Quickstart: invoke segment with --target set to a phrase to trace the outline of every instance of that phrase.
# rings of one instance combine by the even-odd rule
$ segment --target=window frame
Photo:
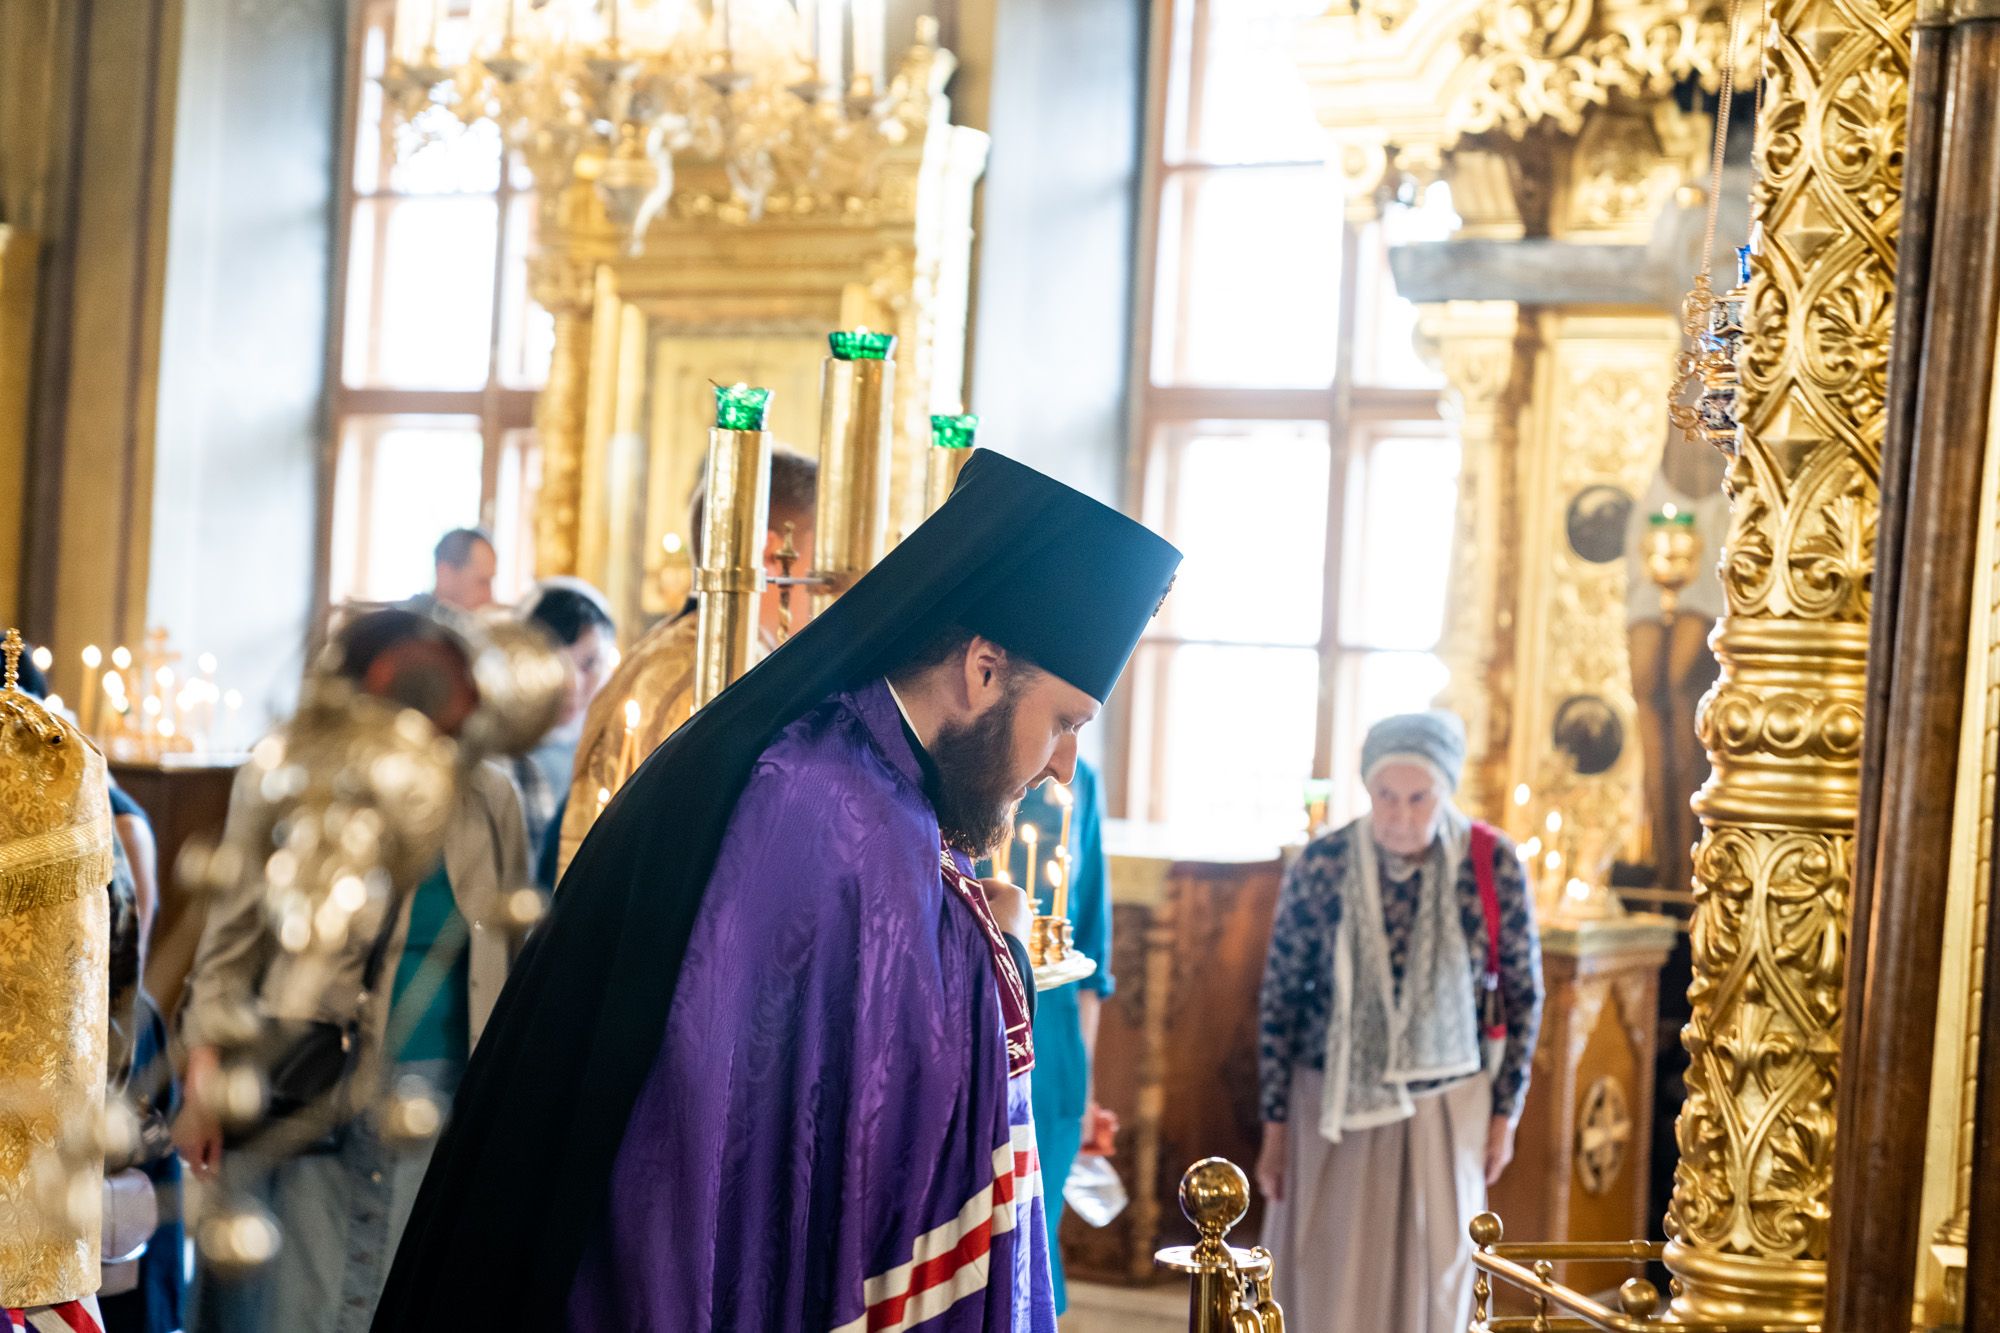
[[[1311,779],[1333,778],[1336,760],[1333,749],[1344,663],[1372,650],[1342,641],[1341,596],[1346,555],[1343,540],[1350,474],[1370,435],[1392,423],[1447,422],[1441,387],[1398,387],[1356,383],[1356,347],[1365,225],[1344,212],[1339,227],[1340,257],[1334,379],[1326,388],[1269,388],[1159,383],[1154,374],[1161,291],[1171,279],[1184,291],[1192,246],[1181,246],[1181,270],[1170,278],[1160,272],[1162,223],[1167,197],[1188,174],[1333,168],[1324,161],[1223,162],[1171,151],[1177,142],[1192,142],[1201,106],[1209,12],[1220,0],[1153,0],[1130,360],[1126,493],[1141,513],[1150,498],[1164,445],[1173,431],[1205,422],[1323,422],[1329,450],[1326,536],[1321,569],[1323,593]],[[1106,777],[1110,810],[1144,823],[1163,820],[1171,720],[1166,715],[1166,689],[1153,689],[1145,671],[1136,671],[1116,710],[1110,751],[1118,760]],[[1175,650],[1176,636],[1148,633],[1138,652]],[[1234,645],[1255,652],[1259,644]]]
[[[503,366],[508,308],[508,260],[517,252],[519,214],[532,215],[532,208],[516,208],[517,201],[532,196],[532,189],[520,183],[510,150],[504,150],[495,191],[433,194],[394,189],[386,179],[395,151],[393,117],[385,112],[380,125],[383,180],[367,191],[358,187],[356,177],[370,35],[379,28],[386,49],[392,49],[395,0],[358,0],[348,7],[347,59],[342,74],[330,310],[324,372],[325,384],[316,524],[313,641],[320,644],[333,611],[335,526],[339,518],[337,484],[343,446],[354,418],[477,420],[482,441],[479,523],[491,532],[497,524],[503,462],[516,432],[532,433],[538,389],[506,384]],[[463,389],[401,388],[350,384],[345,366],[356,221],[368,201],[420,198],[493,199],[497,211],[491,308],[487,332],[487,374],[482,387]],[[377,210],[374,254],[381,257],[389,209]],[[373,312],[381,310],[379,282]],[[524,308],[530,298],[524,291],[517,295]]]

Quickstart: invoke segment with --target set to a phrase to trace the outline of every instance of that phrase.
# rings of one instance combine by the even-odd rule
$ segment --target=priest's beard
[[[1020,797],[1021,783],[1012,773],[1014,720],[1021,682],[1012,681],[1000,701],[971,723],[942,729],[928,749],[938,772],[937,812],[944,842],[974,858],[989,854],[1011,828]]]

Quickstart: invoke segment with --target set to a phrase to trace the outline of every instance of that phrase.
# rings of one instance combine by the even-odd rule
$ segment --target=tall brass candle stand
[[[931,416],[932,442],[927,454],[926,473],[926,513],[936,512],[949,496],[963,467],[974,451],[979,418],[973,414],[935,415]]]
[[[710,434],[705,533],[694,585],[699,596],[694,707],[700,709],[749,668],[758,628],[758,601],[766,583],[761,555],[768,522],[772,444],[765,424],[771,390],[738,385],[717,388],[717,420]]]
[[[823,363],[819,477],[813,552],[816,615],[886,554],[889,530],[889,492],[891,463],[894,335],[861,330],[829,334],[831,353]]]

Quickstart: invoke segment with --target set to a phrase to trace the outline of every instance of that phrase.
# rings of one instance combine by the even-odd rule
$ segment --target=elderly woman
[[[1299,1333],[1458,1333],[1467,1326],[1473,1276],[1467,1227],[1511,1158],[1543,1001],[1539,951],[1532,910],[1514,847],[1491,828],[1470,822],[1452,803],[1466,755],[1463,723],[1447,712],[1392,717],[1370,730],[1362,751],[1371,813],[1310,843],[1288,875],[1280,894],[1261,997],[1260,1093],[1264,1135],[1256,1177],[1272,1206],[1264,1234],[1277,1259],[1278,1297]]]

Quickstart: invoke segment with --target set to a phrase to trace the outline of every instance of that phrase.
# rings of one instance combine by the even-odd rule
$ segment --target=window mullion
[[[1348,485],[1351,457],[1351,407],[1355,360],[1355,317],[1357,306],[1359,250],[1357,227],[1343,218],[1340,229],[1341,261],[1336,340],[1336,378],[1327,417],[1329,447],[1332,452],[1328,472],[1328,508],[1323,575],[1319,686],[1315,725],[1313,777],[1331,778],[1333,763],[1333,733],[1337,709],[1340,629]]]

